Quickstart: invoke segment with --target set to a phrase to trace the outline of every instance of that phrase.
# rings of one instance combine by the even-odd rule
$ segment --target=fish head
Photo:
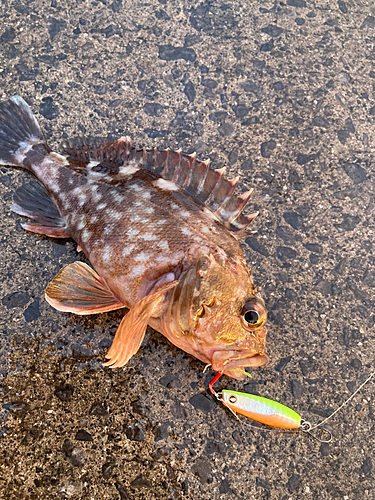
[[[202,250],[195,264],[180,276],[179,284],[172,293],[170,314],[168,320],[171,326],[168,338],[175,344],[204,362],[212,365],[213,370],[223,371],[226,375],[242,380],[246,376],[239,371],[247,367],[265,366],[268,362],[266,338],[267,331],[266,326],[267,312],[263,301],[254,284],[250,270],[242,257],[230,258],[223,253],[214,255]]]

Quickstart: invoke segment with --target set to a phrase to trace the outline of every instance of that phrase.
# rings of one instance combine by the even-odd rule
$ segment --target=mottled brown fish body
[[[256,215],[246,216],[242,211],[252,193],[232,195],[238,180],[227,181],[223,176],[224,170],[211,170],[206,162],[198,162],[193,155],[184,155],[180,152],[133,149],[129,138],[122,138],[113,143],[97,140],[74,142],[64,148],[62,154],[51,152],[45,144],[35,119],[24,101],[17,97],[0,104],[0,132],[2,119],[18,113],[28,125],[24,130],[14,126],[13,135],[4,145],[0,140],[0,163],[21,166],[32,172],[42,184],[23,188],[16,193],[12,210],[31,219],[24,229],[54,237],[73,237],[89,259],[95,271],[80,262],[64,268],[46,290],[46,300],[57,309],[84,315],[125,307],[131,310],[124,317],[108,355],[111,367],[123,366],[138,349],[148,324],[162,333],[177,346],[218,370],[236,378],[242,378],[242,374],[233,370],[266,364],[266,310],[253,282],[238,241]]]

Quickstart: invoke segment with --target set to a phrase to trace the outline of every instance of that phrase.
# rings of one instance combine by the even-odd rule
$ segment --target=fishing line
[[[341,410],[344,406],[352,400],[361,390],[375,375],[375,371],[369,375],[369,376],[356,390],[350,397],[329,416],[326,418],[321,422],[312,426],[310,430],[314,429],[324,424],[325,423]]]

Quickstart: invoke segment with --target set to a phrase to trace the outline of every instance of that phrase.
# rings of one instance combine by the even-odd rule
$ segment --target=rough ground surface
[[[258,234],[246,240],[244,250],[269,307],[269,367],[253,371],[253,379],[246,384],[223,378],[221,385],[260,394],[281,401],[314,422],[328,415],[346,399],[374,368],[374,276],[375,20],[375,8],[363,0],[211,1],[156,0],[46,1],[40,0],[0,1],[0,99],[19,93],[31,104],[51,145],[56,148],[64,138],[80,135],[131,135],[136,146],[179,148],[213,160],[214,167],[228,165],[232,174],[240,174],[243,188],[256,187],[251,210],[259,209]],[[374,382],[369,383],[358,397],[327,424],[334,437],[332,444],[322,445],[305,435],[252,430],[244,418],[241,425],[206,393],[212,373],[202,374],[203,365],[169,344],[160,334],[150,330],[140,351],[124,370],[102,369],[101,363],[122,315],[117,313],[85,318],[55,312],[43,300],[43,289],[63,265],[79,259],[74,241],[55,241],[23,232],[20,218],[9,211],[13,191],[30,177],[23,172],[1,167],[0,180],[1,233],[0,406],[0,499],[8,499],[243,499],[374,499]]]

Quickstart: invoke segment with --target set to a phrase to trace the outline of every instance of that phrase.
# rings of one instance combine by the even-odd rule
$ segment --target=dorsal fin
[[[209,167],[210,160],[202,161],[196,160],[196,154],[185,154],[180,150],[175,151],[165,150],[160,151],[155,148],[151,150],[137,150],[131,147],[131,139],[127,137],[122,137],[116,141],[110,142],[104,138],[78,138],[65,144],[63,153],[72,160],[85,162],[96,161],[118,165],[125,165],[131,162],[136,166],[141,167],[184,188],[187,193],[206,206],[217,218],[222,224],[239,237],[245,236],[249,234],[246,229],[255,218],[257,214],[246,215],[242,213],[251,196],[253,189],[241,195],[233,195],[234,191],[238,183],[239,177],[229,180],[224,177],[225,168],[214,170]]]
[[[131,141],[130,137],[122,137],[114,142],[109,142],[108,139],[102,138],[78,138],[65,142],[63,146],[63,154],[74,160],[79,160],[87,162],[92,161],[96,161],[120,165],[124,164],[124,160],[128,159],[131,148]]]
[[[190,155],[184,154],[180,151],[171,151],[167,150],[162,152],[142,150],[144,156],[150,155],[148,162],[143,167],[155,172],[167,180],[171,180],[182,187],[193,197],[205,205],[221,222],[225,226],[239,237],[247,236],[246,229],[258,214],[246,215],[242,213],[251,196],[253,189],[241,195],[233,195],[234,191],[238,183],[239,177],[229,180],[224,177],[225,168],[217,169],[216,170],[209,168],[210,161],[197,161],[195,154]],[[158,155],[161,159],[160,163],[154,162],[159,165],[159,172],[154,168],[150,168],[146,166],[152,163],[152,158]]]

